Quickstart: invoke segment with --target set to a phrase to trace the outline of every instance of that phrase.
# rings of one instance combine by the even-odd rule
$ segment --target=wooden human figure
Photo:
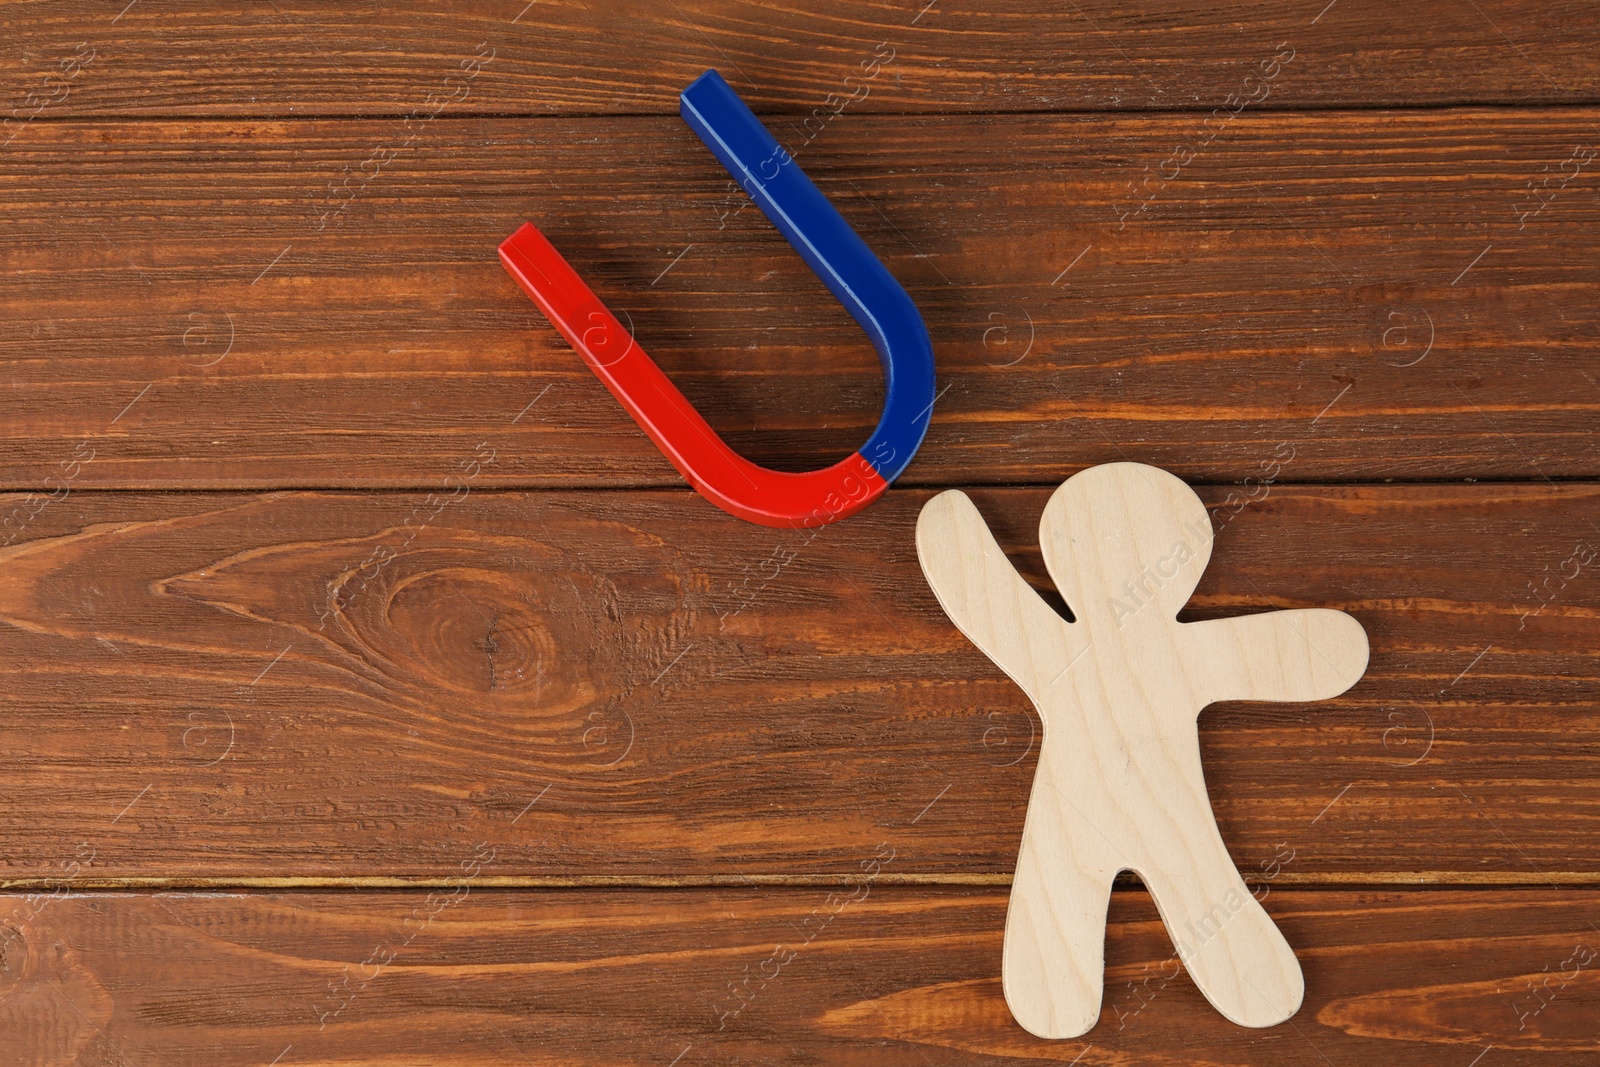
[[[955,625],[1027,693],[1043,719],[1043,738],[1011,893],[1004,940],[1003,989],[1012,1013],[1025,1030],[1047,1039],[1079,1036],[1094,1026],[1102,1001],[1106,915],[1113,878],[1124,868],[1137,872],[1151,893],[1184,965],[1203,994],[1227,1019],[1253,1028],[1281,1023],[1299,1010],[1304,988],[1299,964],[1283,936],[1246,886],[1225,847],[1212,812],[1201,765],[1196,718],[1207,705],[1224,700],[1305,701],[1334,697],[1354,684],[1366,669],[1368,646],[1362,626],[1345,612],[1321,609],[1284,610],[1187,624],[1175,621],[1208,562],[1213,532],[1203,503],[1181,480],[1162,470],[1132,462],[1091,467],[1067,480],[1050,498],[1039,525],[1043,561],[1077,621],[1069,623],[1041,599],[1007,560],[971,500],[959,491],[943,492],[924,505],[917,526],[918,557],[938,600]]]

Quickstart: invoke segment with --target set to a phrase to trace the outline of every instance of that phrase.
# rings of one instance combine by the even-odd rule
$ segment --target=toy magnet
[[[912,460],[929,426],[934,400],[934,366],[931,342],[918,310],[904,289],[717,72],[710,69],[682,92],[680,114],[868,335],[881,360],[886,380],[884,408],[874,433],[855,453],[830,467],[806,473],[779,472],[752,463],[731,450],[536,227],[527,222],[499,247],[503,265],[668,459],[703,497],[738,518],[773,527],[816,527],[850,516],[878,498]]]

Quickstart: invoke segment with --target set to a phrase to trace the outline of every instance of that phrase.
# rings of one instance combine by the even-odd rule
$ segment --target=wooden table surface
[[[1313,0],[1291,4],[836,2],[485,0],[453,4],[64,0],[1,4],[0,302],[0,1067],[847,1064],[1348,1065],[1600,1064],[1600,14],[1577,0]],[[1049,489],[1084,466],[1122,458],[1163,465],[1198,487],[1217,529],[1213,562],[1185,618],[1314,605],[1351,611],[1372,637],[1370,672],[1343,698],[1315,705],[1219,704],[1200,718],[1209,789],[1233,857],[1302,958],[1307,1000],[1290,1024],[1246,1031],[1216,1015],[1182,972],[1145,891],[1129,876],[1111,903],[1105,1012],[1084,1039],[1045,1043],[1013,1024],[999,992],[1001,929],[1038,736],[1029,703],[941,613],[916,564],[912,524],[931,491],[966,486],[1026,576],[1046,585],[1034,535]],[[721,69],[909,290],[935,338],[940,394],[925,446],[896,489],[859,517],[815,532],[772,531],[733,520],[695,497],[498,266],[494,246],[526,219],[538,223],[733,445],[758,462],[804,470],[847,454],[877,420],[881,374],[860,332],[676,116],[678,90],[709,65]]]

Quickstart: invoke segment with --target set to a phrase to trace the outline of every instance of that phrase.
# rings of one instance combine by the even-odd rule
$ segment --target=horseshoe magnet
[[[878,498],[911,461],[929,426],[934,400],[934,363],[930,339],[919,313],[904,289],[717,72],[710,69],[682,92],[680,114],[868,335],[881,360],[886,380],[884,407],[875,431],[854,454],[828,468],[805,473],[778,472],[752,463],[731,450],[536,227],[527,222],[499,246],[503,265],[668,459],[703,497],[734,516],[770,527],[816,527],[848,517]]]

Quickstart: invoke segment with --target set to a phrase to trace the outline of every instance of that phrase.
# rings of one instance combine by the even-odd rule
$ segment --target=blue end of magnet
[[[934,397],[934,363],[931,342],[919,312],[904,289],[719,74],[710,69],[682,92],[680,113],[684,119],[861,326],[879,354],[885,376],[885,407],[875,431],[858,451],[886,482],[894,480],[907,466],[921,444],[931,419]]]

